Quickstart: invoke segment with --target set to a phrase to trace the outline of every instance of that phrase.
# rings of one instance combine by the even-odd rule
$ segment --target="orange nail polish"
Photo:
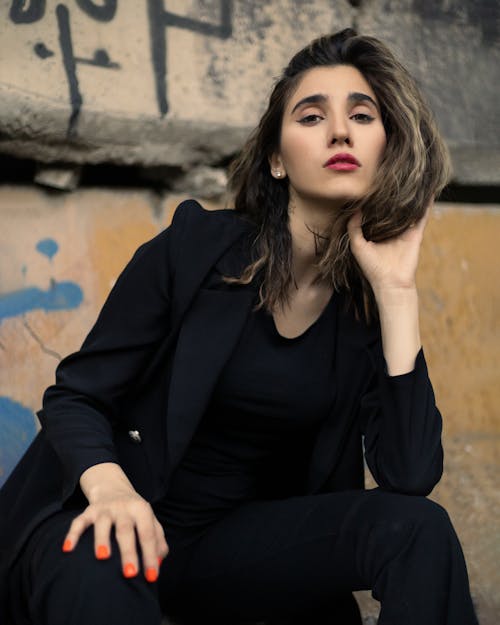
[[[158,559],[158,566],[162,566],[161,565],[163,561],[163,558],[159,556]]]
[[[109,558],[110,554],[108,547],[104,545],[99,545],[96,551],[96,555],[97,559],[101,559],[100,560]]]
[[[128,563],[124,565],[123,570],[123,575],[127,578],[131,578],[138,574],[136,568],[132,563]]]
[[[157,570],[151,567],[146,570],[145,575],[146,578],[148,582],[154,582],[157,580],[158,576]]]
[[[70,539],[66,539],[63,544],[62,549],[63,552],[68,552],[72,550],[73,546],[72,542]]]

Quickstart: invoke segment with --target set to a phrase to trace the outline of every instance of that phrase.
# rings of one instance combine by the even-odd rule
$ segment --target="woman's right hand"
[[[63,551],[73,551],[83,533],[90,525],[94,525],[94,551],[97,559],[107,559],[111,554],[110,532],[113,526],[120,553],[123,573],[125,577],[135,577],[141,568],[137,548],[137,540],[140,546],[142,557],[142,568],[146,579],[150,582],[156,581],[160,563],[169,551],[162,527],[153,512],[151,505],[137,493],[118,464],[111,463],[102,463],[91,467],[84,472],[80,479],[80,485],[89,502],[88,507],[73,520],[63,544]]]

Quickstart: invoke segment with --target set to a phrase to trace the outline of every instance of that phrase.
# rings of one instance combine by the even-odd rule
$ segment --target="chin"
[[[331,202],[335,204],[342,204],[360,199],[362,196],[362,194],[353,192],[349,193],[345,193],[325,194],[321,199],[322,201]]]
[[[336,203],[343,203],[358,200],[362,198],[366,194],[367,190],[364,188],[362,189],[357,185],[344,184],[346,185],[337,185],[337,188],[325,189],[323,193],[318,194],[317,198],[323,201],[330,201]]]
[[[342,188],[337,188],[341,185],[337,185],[336,189],[322,189],[319,193],[317,189],[296,189],[295,192],[299,198],[302,198],[302,200],[320,204],[333,203],[331,204],[339,205],[360,199],[366,194],[366,189],[360,189],[358,184],[356,189],[352,187],[355,185],[346,185]]]

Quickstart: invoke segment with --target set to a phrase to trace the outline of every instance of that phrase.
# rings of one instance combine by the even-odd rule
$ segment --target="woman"
[[[5,603],[12,623],[159,623],[162,611],[188,622],[296,621],[302,623],[360,623],[359,612],[350,591],[366,588],[381,602],[380,623],[443,625],[476,624],[461,547],[444,509],[425,498],[442,473],[441,425],[421,348],[415,275],[424,226],[433,200],[448,178],[446,150],[412,79],[380,41],[347,30],[314,41],[293,58],[273,90],[267,111],[231,171],[236,210],[207,212],[191,200],[180,205],[169,229],[141,247],[119,278],[81,350],[59,364],[56,383],[45,392],[41,432],[2,490],[2,553],[9,591]],[[367,463],[380,488],[363,491],[362,435]]]

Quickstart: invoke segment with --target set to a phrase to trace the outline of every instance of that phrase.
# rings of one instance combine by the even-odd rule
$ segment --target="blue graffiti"
[[[36,246],[37,251],[46,256],[52,261],[53,256],[58,252],[59,247],[56,241],[50,238],[46,238],[39,241]]]
[[[57,282],[53,281],[49,289],[45,291],[36,287],[29,287],[16,291],[0,295],[0,322],[4,319],[17,316],[29,312],[36,310],[42,310],[46,312],[75,309],[80,305],[83,299],[83,293],[80,287],[76,283],[70,282]]]
[[[0,447],[0,488],[32,441],[37,431],[34,414],[30,409],[15,401],[8,397],[0,396],[0,428],[2,432],[2,439],[3,443]]]
[[[35,310],[42,310],[47,312],[76,309],[83,300],[83,293],[79,285],[73,282],[59,282],[52,280],[48,291],[33,286],[0,295],[0,324],[4,319],[22,315]],[[53,238],[47,238],[37,241],[36,250],[51,260],[57,253],[59,249],[58,243]],[[27,266],[23,265],[21,272],[25,277]]]

